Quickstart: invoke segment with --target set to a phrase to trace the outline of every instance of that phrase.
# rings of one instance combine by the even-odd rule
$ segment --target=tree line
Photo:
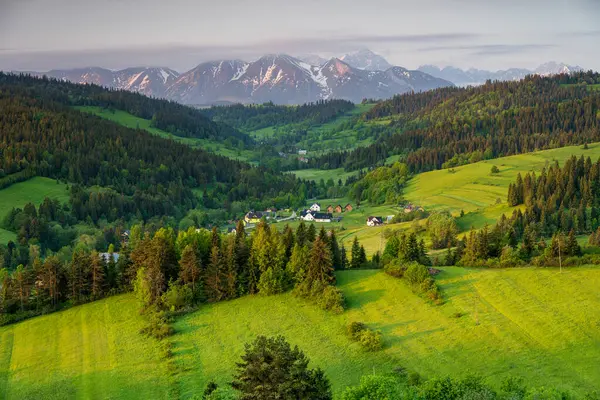
[[[243,222],[239,222],[234,234],[220,234],[215,227],[211,230],[191,228],[177,233],[172,228],[160,228],[153,232],[140,225],[132,227],[128,240],[120,244],[120,252],[111,244],[105,254],[79,244],[69,254],[49,252],[44,257],[32,246],[26,263],[12,267],[6,264],[0,270],[0,309],[3,323],[11,322],[68,306],[98,299],[110,294],[134,290],[146,309],[177,309],[203,302],[215,302],[250,294],[271,295],[290,290],[296,295],[310,300],[325,309],[341,312],[344,306],[343,296],[335,286],[335,270],[364,267],[368,263],[364,249],[355,238],[349,255],[337,239],[335,231],[317,230],[313,224],[307,226],[302,222],[295,231],[288,226],[281,232],[263,221],[247,236]]]

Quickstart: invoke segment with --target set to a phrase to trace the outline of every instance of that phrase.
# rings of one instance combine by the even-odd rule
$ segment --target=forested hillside
[[[309,103],[298,106],[284,106],[267,103],[260,105],[245,105],[239,104],[228,106],[217,106],[200,110],[202,113],[216,121],[222,122],[236,128],[247,132],[256,130],[271,126],[284,125],[294,123],[322,124],[330,121],[336,117],[354,108],[354,104],[348,101],[342,100],[322,100],[314,103]]]
[[[95,99],[119,94],[108,90],[0,74],[0,189],[38,175],[71,183],[69,218],[60,217],[64,212],[61,206],[55,205],[44,216],[46,220],[58,221],[64,226],[77,221],[87,221],[94,224],[101,220],[110,221],[134,219],[143,220],[158,216],[173,216],[178,220],[189,210],[197,207],[229,210],[233,203],[242,210],[264,203],[286,205],[305,202],[295,196],[301,183],[290,175],[282,175],[261,167],[255,167],[152,135],[142,130],[129,129],[122,126],[73,109],[71,99],[81,95],[80,101],[94,101],[82,96],[89,90],[95,91]],[[44,234],[37,228],[31,235],[29,220],[21,218],[8,224],[16,232],[26,229],[21,237],[26,241],[34,237],[39,240]],[[168,103],[159,101],[157,106],[152,99],[142,99],[157,109]],[[38,225],[41,218],[30,213]],[[310,188],[313,183],[307,182],[303,188]],[[139,97],[128,92],[126,96]],[[204,192],[204,197],[194,191]]]
[[[589,72],[551,77],[531,76],[519,82],[490,82],[482,86],[463,89],[447,88],[423,93],[401,95],[380,103],[363,116],[366,122],[388,121],[389,136],[383,135],[379,142],[369,147],[341,153],[331,153],[311,160],[309,167],[345,168],[349,170],[367,167],[393,154],[401,154],[412,172],[419,172],[448,167],[509,155],[600,140],[600,93],[587,88],[600,82],[600,74]]]
[[[174,102],[147,97],[140,94],[122,90],[114,90],[91,84],[87,85],[82,85],[46,78],[36,78],[26,75],[8,75],[0,72],[0,82],[3,94],[7,95],[13,91],[26,92],[28,97],[36,97],[45,102],[56,102],[64,105],[81,106],[96,106],[121,110],[141,118],[151,120],[154,127],[168,131],[176,136],[213,139],[223,141],[229,138],[235,139],[244,143],[251,143],[253,139],[227,125],[213,122],[197,110]]]

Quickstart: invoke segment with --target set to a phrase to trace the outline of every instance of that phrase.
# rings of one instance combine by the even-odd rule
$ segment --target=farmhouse
[[[334,211],[334,207],[331,205],[330,204],[327,208],[327,212],[329,213],[333,213]]]
[[[246,223],[253,224],[259,223],[263,216],[263,213],[250,211],[245,215],[244,220]]]
[[[353,210],[353,206],[349,203],[344,207],[345,211],[351,211]]]
[[[315,212],[319,212],[321,211],[321,207],[319,203],[314,203],[310,206],[310,210]]]
[[[334,211],[336,213],[342,213],[343,211],[343,210],[342,206],[338,204],[339,205],[335,206]]]
[[[367,218],[367,226],[373,227],[374,226],[381,226],[383,223],[383,221],[381,217],[375,217],[371,216]]]
[[[305,221],[314,221],[314,216],[312,212],[310,211],[304,211],[300,214],[300,218]]]
[[[328,213],[314,213],[313,218],[314,218],[314,222],[319,222],[324,223],[333,221],[332,220],[332,214]]]
[[[305,155],[307,154],[307,150],[300,149],[298,152],[299,155]]]

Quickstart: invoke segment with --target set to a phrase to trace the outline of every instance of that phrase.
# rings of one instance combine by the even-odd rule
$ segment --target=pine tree
[[[225,296],[225,292],[224,288],[225,282],[222,269],[223,268],[221,255],[219,247],[213,246],[211,252],[210,261],[205,272],[205,290],[208,301],[213,302],[217,302],[223,300]]]
[[[316,229],[315,225],[311,223],[307,229],[306,240],[310,243],[314,242],[316,238]]]
[[[341,254],[339,244],[334,230],[331,230],[330,236],[328,241],[332,258],[333,265],[336,270],[344,269],[344,266],[342,265]]]
[[[191,245],[187,245],[183,250],[179,263],[180,267],[179,280],[185,285],[190,285],[195,296],[199,290],[199,284],[201,281],[201,264],[196,251]]]
[[[236,241],[235,237],[228,237],[225,245],[224,264],[224,271],[225,283],[224,287],[225,293],[225,298],[231,299],[237,297],[237,272],[238,270],[236,252]]]
[[[336,283],[335,282],[334,268],[333,270],[331,255],[328,246],[320,238],[316,238],[314,242],[310,254],[310,258],[307,267],[305,279],[307,281],[312,285],[316,282],[328,284]]]
[[[98,299],[102,297],[104,293],[105,275],[105,262],[96,251],[93,251],[90,256],[90,263],[91,287],[91,294],[93,299]]]
[[[340,269],[343,270],[347,269],[349,266],[348,260],[347,257],[347,253],[344,245],[342,244],[340,251]]]
[[[355,269],[362,267],[360,245],[358,241],[358,239],[355,235],[353,242],[351,250],[351,254],[352,258],[351,261],[350,268]]]
[[[305,225],[304,221],[301,221],[296,231],[296,242],[299,246],[303,246],[308,242],[307,237],[306,225]]]

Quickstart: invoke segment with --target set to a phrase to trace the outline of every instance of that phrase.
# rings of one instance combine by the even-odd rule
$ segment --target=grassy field
[[[31,202],[37,206],[47,197],[57,199],[61,202],[68,202],[69,196],[66,185],[62,183],[57,184],[55,180],[42,177],[35,177],[26,181],[14,184],[4,189],[0,190],[0,223],[13,207],[22,207]],[[9,241],[15,241],[17,237],[15,233],[4,229],[0,228],[0,244],[5,244]]]
[[[75,108],[83,112],[87,112],[112,121],[133,129],[142,129],[147,131],[152,134],[176,141],[194,148],[201,148],[211,152],[231,158],[243,161],[248,161],[255,153],[245,150],[240,151],[235,149],[226,148],[222,143],[208,139],[188,138],[178,137],[160,129],[151,126],[151,121],[137,117],[121,110],[110,110],[99,107],[91,106],[79,106]]]
[[[308,180],[312,180],[317,182],[322,178],[325,182],[329,179],[333,179],[335,184],[337,185],[338,180],[342,178],[342,182],[345,182],[347,178],[358,174],[356,171],[347,172],[342,168],[337,169],[324,170],[318,169],[307,169],[291,171],[290,173],[292,173],[301,179]]]
[[[175,321],[176,334],[172,337],[176,374],[167,379],[166,362],[158,356],[155,342],[138,334],[141,323],[132,294],[119,296],[0,329],[0,399],[45,398],[168,398],[176,394],[184,400],[199,392],[207,381],[214,378],[220,385],[229,382],[245,343],[259,334],[272,335],[281,334],[304,350],[313,364],[323,367],[337,394],[346,386],[357,383],[361,375],[374,372],[385,373],[400,365],[428,377],[450,375],[480,374],[496,387],[508,375],[521,375],[532,386],[550,385],[581,394],[598,387],[600,369],[596,368],[600,353],[600,292],[600,268],[569,268],[561,274],[555,269],[474,270],[458,268],[445,268],[438,278],[446,300],[442,306],[434,306],[415,295],[403,282],[378,271],[346,271],[338,274],[338,285],[347,297],[348,309],[343,315],[332,315],[288,294],[269,297],[255,296],[204,306],[198,311]],[[367,353],[345,337],[345,326],[352,321],[362,321],[383,333],[385,346],[381,352]]]
[[[551,163],[557,160],[561,163],[572,155],[591,157],[595,162],[600,156],[600,144],[589,144],[589,149],[585,150],[580,146],[574,146],[489,160],[454,168],[434,171],[420,174],[410,181],[404,193],[407,200],[424,207],[428,210],[446,210],[458,215],[462,209],[468,214],[459,220],[460,227],[467,229],[472,225],[478,228],[482,226],[485,222],[492,223],[504,213],[512,213],[512,208],[506,206],[506,198],[509,184],[514,182],[518,173],[524,174],[530,171],[539,172],[547,163]],[[492,165],[497,165],[501,173],[491,174]]]
[[[137,305],[130,294],[111,298],[50,315],[36,318],[0,329],[0,398],[5,399],[124,399],[147,398],[165,399],[170,397],[166,366],[160,357],[158,347],[153,340],[147,339],[138,333],[143,325],[142,317],[137,313]]]
[[[26,181],[14,184],[4,189],[0,190],[0,221],[14,207],[22,207],[26,204],[31,202],[38,207],[46,197],[59,200],[66,203],[69,199],[69,194],[67,190],[67,185],[62,183],[57,184],[55,180],[42,177],[35,177]]]

